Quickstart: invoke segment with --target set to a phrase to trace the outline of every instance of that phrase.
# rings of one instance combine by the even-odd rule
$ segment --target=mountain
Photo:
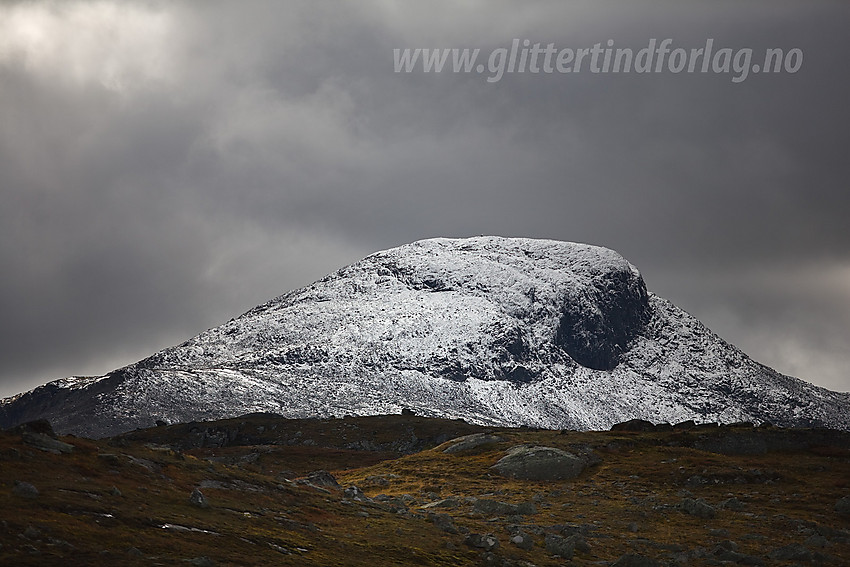
[[[616,252],[602,247],[546,240],[483,237],[464,239],[430,239],[375,253],[306,287],[278,297],[181,344],[103,376],[70,378],[56,381],[0,402],[0,427],[46,417],[58,431],[96,438],[155,424],[226,418],[254,412],[268,412],[295,418],[398,413],[405,408],[423,416],[458,418],[477,424],[572,429],[603,429],[635,417],[652,421],[770,422],[781,426],[824,426],[850,430],[850,394],[836,393],[781,374],[755,362],[673,304],[648,292],[639,271]]]

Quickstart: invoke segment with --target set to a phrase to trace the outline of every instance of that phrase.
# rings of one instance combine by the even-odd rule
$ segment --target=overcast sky
[[[641,269],[649,288],[679,305],[760,362],[822,386],[850,392],[850,158],[849,3],[842,2],[638,2],[356,2],[64,1],[0,2],[0,396],[8,396],[63,376],[106,373],[187,338],[380,249],[428,237],[491,234],[588,242],[616,249]],[[752,48],[757,63],[765,48],[800,49],[802,62],[796,73],[754,74],[733,83],[734,73],[505,73],[499,81],[487,82],[488,73],[394,73],[393,48],[480,48],[482,59],[516,39],[574,49],[608,42],[638,51],[652,39],[672,38],[674,47],[701,48],[710,37],[717,47]]]

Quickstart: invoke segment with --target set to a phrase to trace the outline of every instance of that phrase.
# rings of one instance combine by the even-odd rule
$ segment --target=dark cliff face
[[[555,343],[562,348],[580,365],[597,370],[613,370],[619,363],[619,355],[628,348],[628,343],[638,335],[651,316],[646,287],[642,278],[632,271],[622,270],[605,273],[597,279],[597,286],[582,289],[568,296],[556,332]]]

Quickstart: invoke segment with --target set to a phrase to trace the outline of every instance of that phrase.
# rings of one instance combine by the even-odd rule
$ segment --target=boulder
[[[574,547],[577,552],[584,553],[589,553],[591,549],[585,538],[582,535],[578,534],[568,537],[573,541]]]
[[[345,498],[356,501],[361,502],[370,502],[371,499],[363,493],[361,489],[356,486],[352,485],[344,490],[343,494]]]
[[[457,528],[454,524],[451,516],[444,513],[438,513],[434,514],[429,514],[429,518],[434,525],[443,531],[448,533],[455,534],[459,533]]]
[[[715,517],[718,512],[703,499],[684,498],[680,505],[681,510],[686,513],[693,516],[706,519],[710,519]]]
[[[24,530],[22,535],[27,539],[32,540],[36,540],[40,538],[41,534],[41,530],[31,525]]]
[[[467,535],[464,541],[465,544],[471,547],[481,549],[487,552],[492,551],[499,548],[499,542],[496,536],[492,534],[484,534],[472,533]]]
[[[323,469],[309,473],[306,478],[310,485],[329,488],[341,489],[341,487],[333,475]]]
[[[546,534],[544,544],[548,553],[561,557],[568,560],[573,558],[575,550],[575,543],[573,539],[553,534]]]
[[[202,492],[198,488],[194,488],[192,492],[189,497],[189,502],[193,505],[202,508],[208,508],[209,506],[208,501]]]
[[[721,502],[718,506],[722,509],[726,509],[734,511],[741,511],[746,508],[746,504],[738,499],[737,497],[731,497]]]
[[[428,510],[436,508],[451,509],[457,508],[460,504],[458,500],[453,498],[448,498],[435,501],[422,506],[420,509],[424,510]]]
[[[519,548],[527,551],[532,549],[534,545],[533,540],[531,536],[521,531],[519,531],[510,538],[511,543]]]
[[[473,506],[473,512],[485,515],[498,516],[525,515],[532,515],[537,512],[536,507],[533,503],[528,502],[516,505],[495,500],[481,498],[476,501]]]
[[[12,489],[13,494],[19,497],[31,499],[35,499],[39,496],[39,492],[37,488],[30,483],[16,480]]]
[[[512,449],[492,467],[502,476],[521,480],[546,481],[565,480],[575,478],[587,467],[585,460],[571,453],[556,448],[537,446],[538,447],[519,446]]]
[[[38,433],[30,431],[23,431],[21,434],[22,440],[25,444],[39,450],[55,454],[67,454],[72,452],[74,447],[69,444],[42,433]]]

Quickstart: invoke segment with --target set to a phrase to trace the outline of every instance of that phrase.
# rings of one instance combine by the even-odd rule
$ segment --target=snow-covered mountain
[[[252,412],[274,412],[290,418],[397,413],[406,407],[421,415],[460,418],[480,424],[597,430],[634,417],[658,421],[766,421],[785,426],[821,425],[850,430],[850,394],[836,393],[781,374],[755,362],[669,302],[648,292],[638,270],[613,250],[588,245],[545,240],[481,237],[466,239],[430,239],[375,253],[306,287],[278,297],[218,327],[105,376],[59,380],[0,402],[0,425],[6,427],[36,418],[48,418],[58,431],[96,437],[152,425],[158,420],[176,422],[231,417]]]

